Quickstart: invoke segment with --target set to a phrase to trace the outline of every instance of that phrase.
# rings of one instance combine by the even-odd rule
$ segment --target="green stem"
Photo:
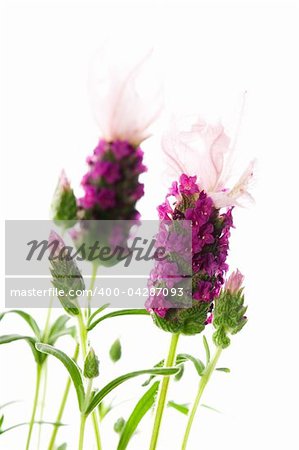
[[[189,437],[192,426],[196,413],[198,407],[203,393],[208,382],[215,368],[220,356],[222,351],[222,347],[217,347],[217,349],[214,356],[206,368],[206,369],[200,380],[198,391],[192,408],[188,420],[187,425],[184,436],[182,445],[181,450],[186,450]]]
[[[87,416],[84,414],[82,414],[81,417],[80,430],[79,437],[79,441],[78,450],[82,450],[84,449],[83,444],[84,446],[84,437],[85,427]]]
[[[46,359],[43,365],[43,388],[42,399],[40,407],[40,412],[38,436],[38,442],[37,447],[39,450],[40,446],[42,430],[42,424],[44,413],[46,399],[47,385],[47,376],[48,372],[47,367],[47,361]]]
[[[40,388],[41,376],[42,370],[42,366],[41,364],[37,364],[36,374],[36,378],[35,391],[33,404],[28,434],[26,444],[26,450],[29,450],[31,439],[34,424],[37,407]]]
[[[154,423],[153,428],[150,446],[150,450],[154,450],[156,449],[161,423],[166,400],[169,382],[170,378],[165,376],[160,383],[160,390],[159,394],[158,401]],[[176,350],[179,338],[179,334],[172,334],[172,336],[168,354],[164,367],[170,367],[174,364],[176,356]]]
[[[88,305],[86,310],[87,318],[90,316],[91,312],[91,308],[92,292],[94,288],[95,284],[98,266],[97,264],[93,264],[92,267],[92,273],[90,282],[88,295],[87,300]]]
[[[48,450],[53,450],[55,447],[55,443],[59,427],[58,423],[61,423],[65,407],[69,393],[70,388],[71,384],[71,378],[69,377],[67,381],[63,395],[59,409],[55,422],[55,423],[50,440],[48,447]],[[76,361],[78,357],[79,350],[79,346],[77,343],[73,358],[74,361]]]
[[[81,350],[83,358],[83,363],[87,355],[87,331],[83,316],[81,312],[81,310],[78,316],[77,315],[78,319],[79,330],[80,340]],[[92,419],[94,430],[95,437],[97,446],[97,450],[101,450],[102,448],[101,444],[100,433],[96,413],[95,409],[92,413]]]
[[[100,433],[99,428],[99,422],[96,411],[95,409],[92,413],[92,419],[94,430],[97,447],[97,450],[101,450],[102,448]]]

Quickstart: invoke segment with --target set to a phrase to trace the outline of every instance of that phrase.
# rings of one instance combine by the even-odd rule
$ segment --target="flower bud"
[[[67,248],[61,237],[52,230],[49,237],[49,244],[56,246],[53,254],[49,258],[51,265],[52,283],[58,292],[58,298],[66,312],[71,315],[78,315],[80,311],[77,302],[77,292],[85,289],[85,284],[82,275],[73,259],[68,256]]]
[[[122,352],[120,340],[118,338],[112,345],[109,352],[110,357],[113,362],[117,362],[121,357]]]
[[[235,293],[239,291],[241,288],[244,278],[243,274],[237,269],[237,270],[232,273],[229,277],[225,284],[225,289],[231,292],[231,293]]]
[[[77,203],[76,198],[64,171],[62,171],[55,191],[53,200],[52,205],[52,213],[54,222],[67,228],[71,227],[76,223],[77,209]]]
[[[244,304],[243,288],[240,288],[243,280],[243,276],[238,270],[230,276],[224,288],[219,297],[215,301],[215,305],[213,313],[213,325],[216,330],[213,335],[213,339],[215,344],[220,347],[225,348],[230,345],[230,340],[229,336],[238,333],[246,323],[247,319],[245,315],[247,308]]]
[[[99,361],[92,347],[90,349],[85,359],[84,364],[84,369],[83,373],[85,378],[89,378],[90,379],[95,378],[99,376]]]

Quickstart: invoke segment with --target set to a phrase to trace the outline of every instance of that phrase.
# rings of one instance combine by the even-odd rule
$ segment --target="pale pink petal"
[[[152,51],[133,61],[129,58],[125,49],[118,46],[107,45],[96,54],[91,67],[89,85],[92,105],[96,120],[102,132],[104,138],[109,141],[114,140],[125,140],[136,146],[150,135],[150,127],[161,111],[163,103],[162,85],[158,76],[152,75],[155,68],[151,57]]]

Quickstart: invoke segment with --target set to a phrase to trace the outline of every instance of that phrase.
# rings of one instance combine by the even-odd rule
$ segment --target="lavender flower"
[[[170,296],[163,297],[160,292],[158,298],[154,294],[146,303],[147,309],[152,312],[155,321],[157,325],[168,331],[189,334],[200,333],[209,319],[208,315],[213,307],[213,301],[217,297],[224,282],[224,276],[228,268],[226,261],[229,245],[230,230],[233,225],[232,218],[232,207],[221,213],[215,206],[211,198],[196,184],[197,178],[182,174],[179,183],[173,184],[163,204],[158,207],[159,216],[161,220],[173,222],[184,220],[191,221],[192,228],[192,306],[188,308],[176,308],[172,305]],[[160,282],[162,277],[160,272],[155,268],[151,275],[149,286],[157,286]],[[173,270],[173,263],[167,262],[172,267],[166,267],[169,276]],[[174,194],[175,200],[172,206],[168,199]],[[158,236],[158,241],[162,238]]]
[[[84,190],[84,196],[78,200],[78,214],[81,219],[94,220],[129,220],[138,218],[138,213],[135,208],[136,202],[143,196],[143,185],[138,181],[139,175],[146,171],[146,167],[142,164],[143,152],[139,147],[137,148],[125,141],[108,142],[102,139],[94,150],[93,155],[87,158],[89,168],[88,172],[84,175],[81,183]]]

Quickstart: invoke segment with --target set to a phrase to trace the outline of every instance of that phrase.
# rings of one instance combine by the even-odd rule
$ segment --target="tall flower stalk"
[[[183,250],[186,246],[171,251],[164,262],[158,261],[150,277],[149,284],[151,294],[145,305],[150,312],[156,325],[163,330],[173,334],[169,354],[175,362],[175,354],[173,340],[177,341],[179,334],[192,335],[200,333],[213,321],[214,327],[221,302],[222,289],[228,267],[226,260],[229,248],[230,231],[233,226],[232,210],[242,199],[251,197],[247,189],[252,175],[253,165],[252,162],[231,190],[225,184],[229,178],[231,153],[229,145],[230,141],[221,125],[209,126],[203,120],[191,125],[187,131],[174,128],[171,134],[164,138],[163,145],[167,160],[172,173],[179,175],[179,182],[174,181],[163,204],[158,207],[159,219],[177,231],[176,222],[191,221],[192,237],[192,244],[190,248],[192,254],[191,285],[184,285],[184,296],[189,299],[189,303],[178,305],[167,289],[154,289],[159,287],[180,289],[182,282],[188,280],[188,275],[179,276],[186,261]],[[201,374],[200,386],[190,416],[184,440],[185,448],[197,407],[204,389],[216,365],[224,344],[220,335],[224,328],[219,329],[215,332],[214,339],[216,343],[218,334],[221,340],[215,355]],[[160,389],[153,428],[150,449],[156,449],[161,422],[168,388],[168,380],[163,380]],[[176,246],[181,236],[165,233],[165,226],[157,235],[157,242],[167,248],[170,241],[175,240]]]
[[[143,161],[143,153],[139,144],[150,135],[149,128],[159,114],[162,106],[162,94],[160,81],[152,81],[152,86],[146,86],[140,93],[140,82],[148,76],[148,71],[152,65],[150,52],[133,64],[123,64],[119,62],[119,48],[116,53],[107,45],[93,60],[90,75],[90,92],[93,111],[102,136],[92,154],[87,158],[88,170],[82,179],[81,183],[84,193],[80,198],[76,198],[68,180],[63,172],[58,186],[53,205],[54,219],[63,228],[71,228],[78,220],[80,228],[80,221],[115,220],[138,220],[139,214],[136,208],[136,202],[144,195],[144,186],[139,180],[139,176],[146,171]],[[88,307],[83,311],[79,308],[68,310],[71,314],[76,311],[82,356],[84,361],[87,354],[87,327],[91,314],[92,299],[89,294]],[[79,230],[71,232],[74,242],[86,239],[92,239],[93,226],[91,221],[88,238],[84,224]],[[98,419],[94,410],[92,416],[97,448],[101,447]],[[93,263],[93,269],[89,291],[93,291],[98,266],[105,261]],[[64,407],[68,396],[69,386],[69,381],[65,388],[58,416],[62,417]],[[82,418],[80,439],[83,440],[86,419]],[[54,446],[56,434],[51,436],[50,449]],[[52,432],[57,433],[57,429]]]
[[[245,314],[247,309],[244,305],[244,300],[242,284],[244,276],[238,271],[233,272],[227,281],[219,297],[215,302],[213,318],[213,325],[216,329],[213,338],[216,348],[214,356],[208,364],[203,373],[201,378],[196,396],[191,410],[189,416],[182,444],[182,450],[186,450],[188,441],[197,410],[201,400],[204,391],[214,371],[223,350],[230,345],[230,340],[229,335],[238,333],[243,328],[247,321]]]

